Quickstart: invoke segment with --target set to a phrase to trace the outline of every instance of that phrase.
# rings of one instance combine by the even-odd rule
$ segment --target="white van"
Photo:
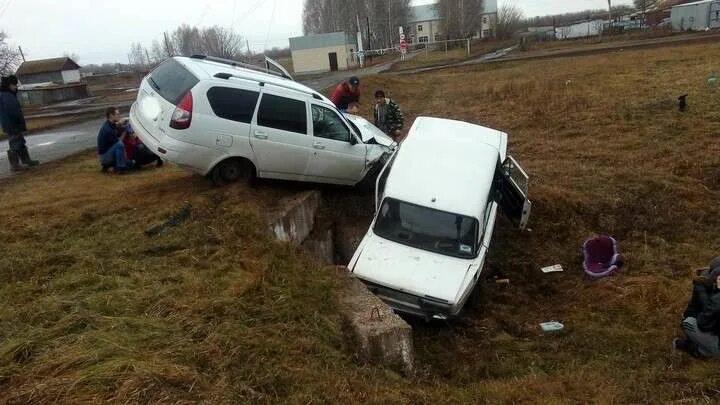
[[[507,135],[502,132],[473,124],[445,119],[421,117],[416,119],[406,139],[389,159],[377,178],[375,218],[348,265],[349,271],[367,285],[369,289],[397,311],[427,318],[444,319],[458,315],[481,278],[499,208],[523,230],[530,215],[531,203],[527,197],[528,177],[512,157],[506,157]]]
[[[169,58],[142,80],[136,101],[131,107],[130,122],[143,143],[163,159],[210,177],[219,183],[236,181],[241,178],[255,176],[267,178],[350,185],[358,184],[382,157],[390,154],[395,145],[393,140],[359,117],[347,117],[339,112],[330,100],[311,89],[292,80],[284,70],[281,76],[232,61],[202,56]]]

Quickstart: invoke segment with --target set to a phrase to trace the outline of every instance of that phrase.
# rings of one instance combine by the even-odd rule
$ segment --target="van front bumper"
[[[377,296],[390,307],[397,312],[422,318],[426,320],[443,320],[455,317],[459,313],[461,308],[456,307],[451,304],[431,299],[418,296],[393,289],[368,281],[358,277],[359,280],[363,282],[370,291]]]

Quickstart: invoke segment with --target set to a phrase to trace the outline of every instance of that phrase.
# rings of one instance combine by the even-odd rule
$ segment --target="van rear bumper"
[[[205,147],[177,140],[159,131],[151,131],[144,127],[136,117],[136,102],[131,107],[129,118],[131,126],[141,140],[145,145],[162,159],[202,175],[206,175],[213,169],[209,165],[213,162],[217,161],[221,152]]]

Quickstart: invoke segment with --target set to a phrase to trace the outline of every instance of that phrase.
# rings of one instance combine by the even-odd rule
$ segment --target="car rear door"
[[[528,197],[528,188],[529,178],[525,172],[512,156],[508,156],[502,164],[497,167],[495,178],[495,199],[507,217],[522,230],[526,228],[530,215],[532,204]]]
[[[312,125],[312,145],[313,149],[310,158],[308,175],[312,176],[318,181],[327,181],[353,184],[361,181],[365,173],[367,150],[367,145],[358,140],[336,110],[313,103],[311,107]]]
[[[250,141],[257,163],[257,169],[262,176],[292,179],[301,179],[306,175],[309,157],[312,149],[312,137],[309,132],[308,125],[308,107],[306,101],[285,97],[270,90],[263,90],[261,96],[260,103],[252,126]]]

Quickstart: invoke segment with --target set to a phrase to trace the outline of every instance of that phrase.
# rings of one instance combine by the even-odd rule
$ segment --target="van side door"
[[[319,181],[331,181],[343,184],[354,184],[362,180],[365,173],[367,149],[367,145],[359,141],[336,110],[315,103],[311,104],[313,150],[310,157],[309,174]]]
[[[270,177],[294,180],[302,180],[307,172],[309,156],[312,149],[312,137],[309,131],[308,122],[308,107],[306,101],[286,97],[263,90],[257,112],[252,126],[250,141],[257,164],[257,170],[261,177]]]
[[[525,172],[512,156],[508,156],[505,161],[498,165],[495,175],[495,200],[509,219],[522,230],[526,228],[530,215],[532,204],[528,197],[528,188],[529,178]]]

